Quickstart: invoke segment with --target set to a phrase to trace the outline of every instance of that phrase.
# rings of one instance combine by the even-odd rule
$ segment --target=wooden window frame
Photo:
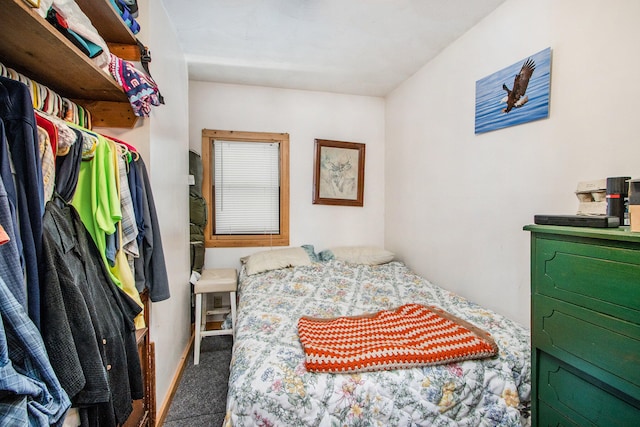
[[[252,247],[289,246],[289,134],[283,133],[250,132],[202,129],[202,150],[201,154],[203,165],[203,196],[207,202],[208,210],[208,220],[204,230],[205,238],[205,247]],[[213,227],[215,215],[215,198],[213,194],[213,178],[212,174],[213,144],[214,140],[246,142],[280,143],[280,212],[280,234],[264,235],[213,235]]]

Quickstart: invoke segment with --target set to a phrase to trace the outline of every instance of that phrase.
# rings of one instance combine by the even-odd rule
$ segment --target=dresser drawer
[[[532,292],[545,295],[562,300],[632,322],[640,323],[640,255],[639,246],[621,242],[611,242],[603,240],[559,239],[538,237],[535,243],[535,257],[532,263]]]
[[[532,338],[532,426],[587,426],[591,427],[632,426],[640,425],[640,233],[631,233],[627,226],[610,229],[530,225],[524,228],[531,232]]]
[[[532,339],[536,347],[568,363],[636,399],[640,400],[640,325],[622,320],[542,295],[533,295],[533,309],[536,314],[532,326]]]
[[[544,427],[581,427],[581,424],[577,421],[569,418],[555,410],[544,402],[540,401],[537,407],[537,416],[538,424],[533,424],[533,426]]]
[[[640,402],[629,399],[622,399],[611,392],[608,387],[558,360],[544,353],[539,353],[537,374],[538,392],[538,426],[585,426],[589,425],[602,426],[636,426],[640,417]]]

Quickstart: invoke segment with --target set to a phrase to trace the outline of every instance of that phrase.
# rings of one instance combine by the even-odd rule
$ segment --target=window
[[[204,129],[202,133],[203,191],[208,207],[208,220],[205,229],[205,246],[210,247],[234,247],[289,246],[289,136],[285,133],[272,133],[225,131]]]

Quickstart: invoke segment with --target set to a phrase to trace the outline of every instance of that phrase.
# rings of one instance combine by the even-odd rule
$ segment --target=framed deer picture
[[[319,139],[315,139],[315,156],[313,198],[313,204],[354,206],[363,207],[364,181],[365,144]]]

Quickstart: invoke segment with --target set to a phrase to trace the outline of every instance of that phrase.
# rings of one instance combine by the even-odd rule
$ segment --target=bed
[[[298,263],[286,260],[249,273],[246,262],[240,271],[238,311],[227,401],[226,426],[415,426],[517,426],[529,424],[530,378],[530,340],[528,331],[516,323],[429,282],[415,274],[403,262],[393,261],[371,264],[356,263],[332,256],[319,258],[307,249],[310,261]],[[305,366],[305,353],[298,334],[297,323],[301,317],[331,318],[357,315],[395,308],[408,302],[434,306],[463,319],[491,334],[498,347],[498,356],[430,366],[368,372],[336,373],[309,372]]]

